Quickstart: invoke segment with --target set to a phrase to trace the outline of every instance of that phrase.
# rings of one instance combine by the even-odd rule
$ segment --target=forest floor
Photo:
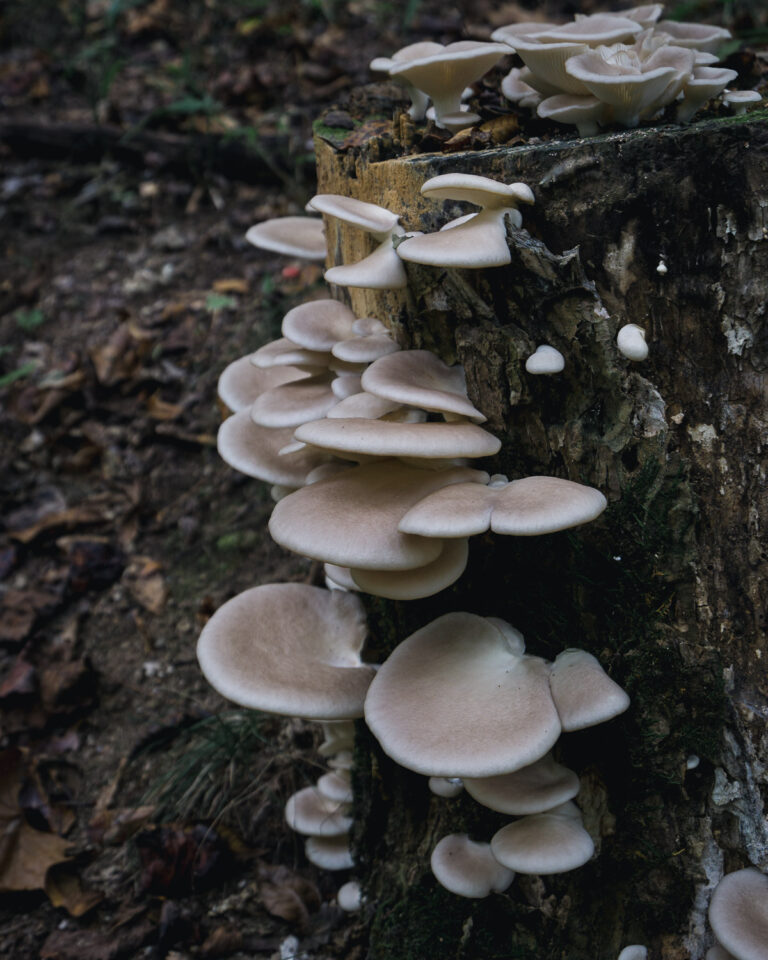
[[[27,3],[9,0],[0,27],[0,497],[0,959],[99,960],[202,957],[351,958],[364,956],[364,929],[334,904],[339,879],[307,864],[300,839],[284,825],[282,809],[289,794],[317,777],[316,732],[308,722],[286,722],[233,709],[212,692],[200,674],[194,652],[196,636],[209,615],[233,594],[263,581],[316,580],[319,571],[274,545],[264,531],[272,504],[266,487],[228,469],[216,455],[216,379],[226,364],[278,336],[281,318],[291,306],[324,290],[321,269],[254,250],[242,238],[248,226],[267,217],[299,212],[312,193],[311,123],[321,108],[368,78],[367,62],[413,40],[487,36],[488,28],[519,17],[516,3],[444,8],[433,2],[196,0],[183,4],[165,0],[43,0],[29,22]],[[210,164],[191,144],[207,134],[220,152]],[[571,10],[553,1],[549,15]]]

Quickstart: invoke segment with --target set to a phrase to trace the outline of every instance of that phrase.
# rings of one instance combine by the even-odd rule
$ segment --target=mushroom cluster
[[[717,941],[716,945],[707,953],[707,960],[768,960],[768,877],[755,868],[747,868],[728,874],[721,879],[714,891],[709,908],[709,921]]]

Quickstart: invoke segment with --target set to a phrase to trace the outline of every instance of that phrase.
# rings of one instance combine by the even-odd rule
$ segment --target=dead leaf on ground
[[[156,614],[161,612],[166,602],[168,595],[167,585],[161,571],[161,564],[151,558],[144,556],[137,556],[132,558],[122,577],[122,581],[136,601],[146,610]]]
[[[121,381],[136,377],[145,359],[150,353],[154,336],[150,331],[144,330],[129,322],[124,322],[115,330],[106,343],[91,347],[90,354],[98,381],[105,386],[112,386]]]
[[[300,930],[304,930],[308,927],[311,913],[319,908],[322,899],[316,884],[294,873],[284,865],[260,867],[259,898],[264,906],[272,915],[277,916],[293,924]]]
[[[8,643],[15,644],[24,641],[31,633],[39,618],[53,613],[61,604],[61,594],[50,591],[9,589],[2,596],[0,603],[0,643]]]
[[[141,919],[128,921],[114,925],[109,931],[87,930],[54,930],[44,942],[39,955],[41,960],[120,960],[136,954],[152,937],[156,929],[156,924],[144,915]],[[133,911],[134,916],[146,913],[146,907],[142,907],[139,911]]]
[[[224,293],[245,294],[249,291],[249,286],[247,281],[241,278],[224,278],[214,281],[213,290],[218,293]]]
[[[76,872],[67,864],[58,864],[49,869],[46,878],[45,890],[54,907],[64,907],[71,916],[79,917],[84,915],[104,899],[103,894],[98,891],[85,887]]]
[[[9,529],[9,536],[22,543],[29,543],[42,534],[49,531],[62,528],[69,529],[100,522],[106,519],[103,508],[98,505],[90,505],[86,503],[47,515],[31,526],[24,529]]]
[[[147,413],[153,419],[167,421],[176,419],[184,410],[184,405],[171,403],[163,400],[158,393],[153,393],[146,402]]]

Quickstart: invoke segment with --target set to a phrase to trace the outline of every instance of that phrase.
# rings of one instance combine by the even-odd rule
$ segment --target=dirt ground
[[[515,19],[516,3],[444,9],[433,2],[383,3],[312,0],[173,3],[169,0],[46,0],[30,22],[28,3],[10,0],[0,28],[0,323],[0,959],[115,960],[119,958],[262,957],[351,958],[364,956],[364,929],[334,904],[340,878],[308,865],[301,842],[284,825],[282,808],[289,794],[317,777],[316,732],[310,723],[281,721],[232,709],[201,679],[193,649],[205,619],[233,594],[263,581],[317,580],[318,570],[275,546],[264,531],[272,502],[264,485],[233,472],[216,457],[215,434],[222,415],[215,398],[216,378],[227,363],[276,337],[287,309],[323,288],[321,269],[254,250],[242,238],[248,225],[271,216],[299,212],[312,194],[310,124],[320,108],[367,79],[369,59],[425,36],[445,42]],[[201,134],[280,147],[243,181],[197,162],[169,163],[163,149]],[[104,140],[88,141],[85,129],[151,136],[128,160]],[[734,10],[747,31],[764,29],[763,13],[747,4]],[[572,13],[570,5],[551,3],[545,13]]]

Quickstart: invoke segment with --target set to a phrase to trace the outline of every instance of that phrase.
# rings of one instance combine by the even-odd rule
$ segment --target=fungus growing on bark
[[[528,373],[536,375],[551,375],[562,372],[565,366],[565,361],[563,355],[555,348],[549,345],[539,345],[534,352],[526,359],[525,368]]]
[[[547,811],[574,798],[579,790],[579,778],[574,772],[556,762],[549,753],[532,764],[513,772],[490,778],[468,778],[463,781],[468,794],[479,803],[497,812],[521,816]]]
[[[514,879],[514,873],[501,864],[494,858],[489,844],[476,842],[464,834],[454,834],[443,837],[436,845],[431,856],[431,867],[433,875],[442,886],[454,894],[469,898],[484,898],[492,892],[504,892]]]
[[[623,948],[618,957],[617,960],[647,960],[648,950],[644,945],[630,945],[624,948]]]
[[[313,260],[324,260],[327,254],[323,221],[317,218],[300,216],[289,216],[268,220],[254,225],[246,232],[245,239],[256,247],[284,255]]]
[[[285,809],[285,818],[289,826],[298,833],[313,837],[339,837],[347,835],[353,823],[347,804],[341,804],[328,798],[321,793],[316,786],[309,786],[298,791],[288,799]]]
[[[358,320],[353,311],[343,303],[333,299],[321,299],[307,302],[294,307],[285,314],[281,327],[283,337],[302,348],[319,353],[332,352],[333,347],[340,341],[354,336],[354,327]]]
[[[524,874],[547,875],[570,871],[584,865],[594,854],[594,844],[588,832],[584,829],[579,809],[569,801],[546,812],[524,817],[500,829],[491,840],[491,850],[497,861],[515,872]]]
[[[328,837],[322,836],[309,836],[305,843],[305,854],[310,862],[322,869],[332,871],[351,869],[355,864],[350,850],[348,834],[344,833],[337,836]]]
[[[337,902],[339,907],[346,912],[355,912],[361,908],[363,901],[360,885],[358,881],[352,880],[342,885],[337,893]]]
[[[731,113],[737,116],[746,114],[748,107],[763,101],[761,96],[756,90],[724,90],[722,99],[724,104],[730,109]]]
[[[755,868],[746,868],[726,875],[720,880],[713,893],[709,909],[709,921],[718,943],[737,960],[765,960],[768,956],[768,877]]]
[[[414,60],[422,59],[439,53],[444,49],[442,44],[431,41],[421,41],[403,47],[389,57],[378,57],[370,62],[369,67],[372,71],[391,74],[392,70],[403,63]],[[409,116],[415,121],[421,121],[425,118],[429,102],[429,96],[417,88],[406,78],[402,76],[393,77],[404,85],[411,99],[411,105],[408,111]]]
[[[623,325],[617,335],[617,346],[621,354],[633,361],[640,362],[647,358],[649,350],[644,329],[636,324],[631,323]],[[666,266],[662,272],[666,274]],[[661,272],[657,266],[657,272]]]
[[[734,80],[738,77],[738,71],[708,66],[696,66],[693,75],[684,86],[683,99],[677,108],[677,122],[684,123],[690,121],[694,114],[709,100],[717,96]]]
[[[448,778],[442,777],[430,777],[428,780],[428,786],[431,792],[437,796],[448,799],[454,798],[463,792],[464,786],[462,779],[457,777]]]
[[[576,731],[607,721],[622,713],[628,708],[630,700],[625,691],[608,676],[594,656],[581,649],[567,649],[556,657],[551,669],[550,684],[553,699],[564,731]]]
[[[307,372],[291,366],[272,367],[267,369],[258,369],[251,361],[251,355],[247,355],[232,362],[222,371],[217,384],[217,392],[220,400],[232,414],[251,406],[261,394],[282,384],[306,377]]]

